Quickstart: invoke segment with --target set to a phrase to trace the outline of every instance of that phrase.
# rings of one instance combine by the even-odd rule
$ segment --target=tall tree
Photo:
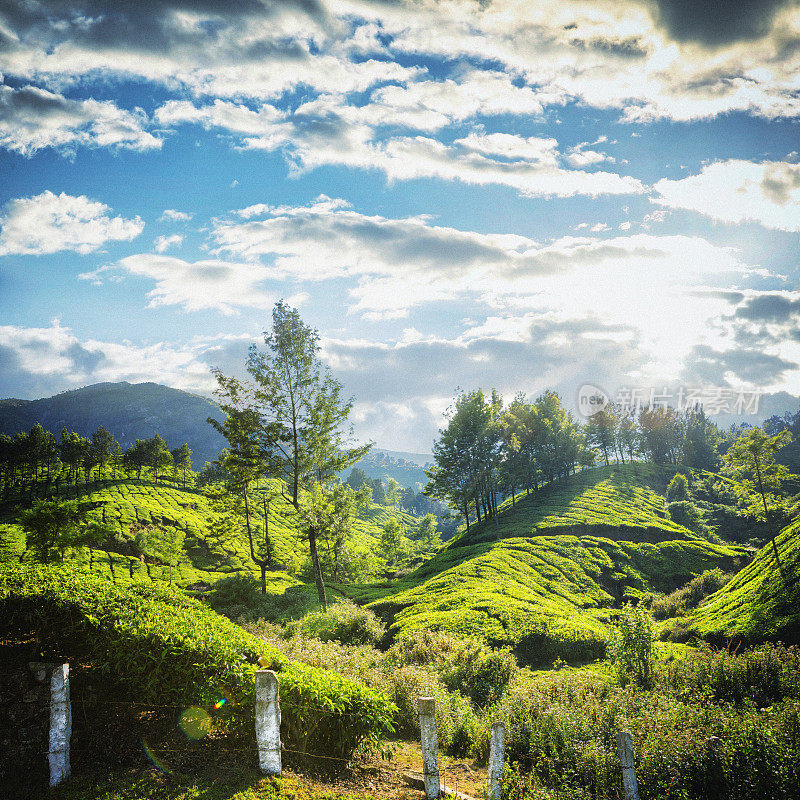
[[[775,461],[776,453],[792,441],[792,436],[789,430],[784,430],[770,437],[762,428],[754,428],[733,443],[723,457],[724,471],[734,478],[734,484],[738,494],[747,498],[757,491],[763,510],[763,517],[768,525],[771,523],[767,499],[770,489],[779,489],[782,483],[789,475],[788,469]],[[778,551],[774,528],[771,528],[771,539],[774,555],[784,582],[786,578],[783,564]],[[750,504],[750,510],[761,516],[757,501]]]
[[[93,459],[99,467],[99,475],[102,477],[104,469],[114,456],[116,441],[114,437],[104,426],[100,426],[92,435],[91,440],[91,449],[93,453]]]
[[[172,465],[173,461],[172,455],[164,439],[158,433],[150,439],[146,440],[147,464],[153,471],[156,480],[160,472]]]
[[[182,474],[182,485],[185,489],[187,472],[190,472],[192,468],[191,456],[192,452],[187,443],[185,443],[178,448],[172,450],[171,453],[173,460],[173,468],[176,472],[180,471]]]
[[[619,419],[612,409],[606,407],[591,415],[585,427],[586,436],[589,443],[599,449],[603,456],[607,467],[609,464],[609,453],[613,453],[616,443]]]
[[[258,417],[259,425],[254,437],[263,460],[270,474],[282,480],[289,488],[289,500],[299,512],[301,505],[300,488],[310,490],[318,485],[324,488],[340,472],[351,466],[365,454],[371,445],[350,446],[351,431],[343,430],[354,401],[342,399],[342,387],[320,360],[319,333],[304,323],[296,309],[281,301],[273,309],[271,330],[264,332],[264,349],[260,350],[254,345],[250,350],[246,367],[253,381],[247,385],[236,382],[235,387],[246,407]],[[324,582],[317,547],[319,532],[315,514],[307,517],[310,558],[313,565],[320,603],[327,609]],[[218,383],[217,397],[224,403],[228,401],[233,384],[218,370],[214,370]]]
[[[61,557],[68,548],[100,543],[113,532],[100,523],[89,520],[88,515],[90,508],[87,504],[76,502],[38,501],[28,510],[22,513],[20,523],[26,533],[27,545],[42,562],[51,561],[56,555]]]
[[[717,471],[720,464],[718,448],[722,438],[718,427],[706,417],[701,406],[698,410],[688,412],[686,416],[686,426],[680,459],[681,463],[689,467],[711,471]]]

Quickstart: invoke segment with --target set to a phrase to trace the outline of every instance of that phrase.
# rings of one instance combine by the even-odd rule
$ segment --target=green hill
[[[230,531],[220,528],[221,514],[202,490],[180,488],[176,483],[118,477],[79,485],[61,484],[59,496],[66,498],[78,497],[92,506],[91,516],[111,527],[115,535],[100,548],[81,548],[67,554],[68,561],[119,582],[143,580],[168,581],[185,588],[205,589],[220,579],[234,574],[259,575],[259,570],[250,559],[247,536],[242,525]],[[289,587],[298,585],[308,547],[299,534],[295,510],[279,490],[277,481],[270,484],[269,529],[276,562],[281,567],[267,574],[270,592],[281,594]],[[355,552],[375,552],[383,527],[390,517],[396,517],[406,532],[417,526],[416,518],[394,508],[373,504],[362,512],[354,527],[351,546]],[[173,568],[154,559],[141,559],[134,542],[136,533],[157,528],[181,542],[177,563]],[[8,504],[0,509],[0,561],[27,559],[23,531],[14,523],[21,506]],[[255,530],[263,531],[264,519],[263,505],[254,501],[252,509],[252,524]]]
[[[707,542],[669,519],[662,494],[674,471],[639,465],[624,465],[587,471],[516,502],[505,501],[497,518],[469,529],[404,580],[365,587],[347,587],[346,592],[384,617],[395,634],[429,628],[482,636],[496,644],[512,644],[527,661],[545,661],[559,654],[579,659],[598,655],[604,651],[608,622],[623,600],[651,592],[671,591],[702,571],[716,567],[728,570],[740,567],[747,557],[743,548]]]
[[[564,480],[548,485],[528,496],[523,496],[515,501],[508,499],[499,507],[502,513],[495,523],[474,526],[458,539],[461,544],[540,534],[593,535],[632,541],[658,541],[695,536],[691,531],[672,521],[667,511],[663,494],[676,469],[644,464],[624,464],[585,470]]]
[[[700,606],[694,617],[693,628],[703,636],[722,642],[732,640],[755,642],[767,639],[781,639],[786,642],[797,642],[800,638],[800,504],[794,508],[795,518],[775,537],[784,568],[785,580],[781,575],[770,542],[760,549],[751,563],[739,572],[732,580]]]
[[[0,401],[0,432],[10,435],[29,430],[37,422],[57,436],[64,426],[87,438],[101,426],[107,428],[125,449],[139,438],[151,438],[158,432],[172,449],[187,442],[193,453],[193,463],[199,470],[206,461],[213,460],[227,444],[222,436],[206,422],[208,416],[219,417],[221,413],[215,403],[203,397],[154,383],[107,383],[95,384],[37,400],[8,399]]]

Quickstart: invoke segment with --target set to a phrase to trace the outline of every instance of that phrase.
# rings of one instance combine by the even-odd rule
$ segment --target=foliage
[[[87,504],[74,501],[63,502],[51,501],[36,501],[31,508],[20,515],[20,525],[27,535],[27,545],[42,562],[49,562],[56,556],[61,557],[66,549],[101,543],[110,532],[103,525],[89,520]]]
[[[799,507],[795,506],[792,521],[777,534],[775,542],[781,554],[784,576],[777,567],[771,543],[760,549],[751,562],[739,572],[722,588],[701,605],[693,617],[692,626],[696,633],[720,644],[733,640],[755,643],[770,638],[778,638],[784,635],[793,636],[800,626],[800,521]]]
[[[739,704],[750,703],[757,707],[766,707],[787,698],[800,699],[800,650],[796,647],[786,647],[781,644],[767,644],[738,653],[725,649],[714,649],[706,644],[689,658],[679,659],[671,666],[665,678],[666,683],[672,688],[702,701],[726,702]]]
[[[696,533],[701,534],[706,531],[703,518],[697,506],[689,500],[682,500],[680,501],[670,502],[667,506],[667,510],[672,520],[676,523]]]
[[[755,797],[785,798],[794,797],[800,772],[800,709],[792,698],[779,701],[767,712],[753,709],[752,699],[741,707],[710,701],[706,695],[696,696],[664,686],[652,691],[633,691],[613,686],[604,675],[586,672],[565,671],[543,674],[510,690],[494,713],[506,722],[506,749],[509,772],[508,798],[616,798],[622,796],[615,732],[624,728],[633,735],[637,779],[642,797],[705,800],[750,800]],[[716,737],[716,746],[709,745],[708,737]]]
[[[655,619],[659,620],[686,615],[690,609],[697,607],[701,601],[721,588],[734,576],[730,573],[725,573],[717,568],[712,570],[706,570],[691,579],[687,584],[668,595],[659,597],[654,600],[651,607],[652,614]]]
[[[654,678],[654,629],[652,620],[646,609],[641,606],[632,606],[628,605],[621,610],[613,627],[609,653],[620,683],[624,686],[631,682],[641,688],[651,688]]]
[[[99,577],[64,567],[28,566],[0,567],[0,611],[7,623],[24,619],[36,629],[44,648],[61,656],[88,657],[96,668],[127,689],[137,700],[158,702],[213,703],[221,693],[232,702],[253,702],[254,673],[259,656],[279,673],[281,698],[286,701],[284,716],[287,745],[306,752],[348,757],[360,741],[376,740],[389,732],[394,709],[384,696],[332,673],[296,664],[238,626],[176,590],[134,583],[123,588]]]
[[[262,593],[260,584],[254,576],[239,573],[224,577],[216,581],[207,596],[208,603],[214,610],[240,624],[262,620],[272,622],[299,617],[308,612],[311,607],[315,605],[315,598],[305,585],[282,586],[282,591],[278,591],[278,586],[273,586],[271,591],[266,595]]]
[[[665,496],[668,502],[683,501],[689,499],[689,484],[686,475],[678,471],[668,485]]]
[[[769,489],[777,490],[788,476],[788,468],[776,462],[777,453],[792,441],[792,435],[787,429],[769,437],[762,428],[754,428],[734,442],[723,456],[724,471],[734,479],[734,489],[740,497],[751,498],[757,490],[758,497],[749,503],[748,510],[756,516],[762,516],[768,523],[770,518],[767,497]],[[784,581],[786,577],[779,553],[776,539],[773,534],[771,538],[773,553]],[[771,497],[773,506],[777,503]]]
[[[298,635],[317,638],[324,642],[333,641],[354,645],[378,645],[385,633],[385,627],[373,613],[349,601],[332,604],[327,611],[312,612],[287,625],[286,632],[289,636]]]

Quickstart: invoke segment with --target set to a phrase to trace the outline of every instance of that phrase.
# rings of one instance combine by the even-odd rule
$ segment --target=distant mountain
[[[209,399],[154,383],[138,383],[119,382],[96,384],[37,400],[0,399],[0,433],[12,434],[28,430],[37,422],[57,436],[64,426],[84,436],[90,436],[99,426],[105,426],[125,449],[138,438],[149,438],[159,433],[172,449],[186,442],[191,449],[194,469],[201,469],[205,461],[215,459],[227,442],[206,421],[209,416],[221,419],[222,415],[217,405]]]
[[[412,487],[416,489],[416,484],[424,484],[428,481],[422,466],[433,462],[433,457],[429,454],[418,454],[399,451],[390,451],[374,448],[354,466],[361,469],[371,478],[379,478],[384,481],[391,476],[404,488]],[[342,475],[345,480],[350,473],[349,468]]]

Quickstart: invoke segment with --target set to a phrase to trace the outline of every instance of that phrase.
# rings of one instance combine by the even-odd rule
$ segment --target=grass
[[[234,775],[226,774],[230,769],[203,776],[168,775],[155,770],[138,770],[99,779],[95,776],[71,779],[61,787],[51,790],[44,796],[50,800],[344,800],[372,800],[376,795],[327,787],[297,776],[288,776],[280,778],[263,778],[252,769],[242,769],[238,764]]]
[[[692,628],[701,635],[717,641],[738,640],[749,642],[780,638],[786,641],[797,641],[800,634],[800,504],[794,507],[794,519],[780,531],[776,538],[779,553],[784,566],[785,580],[778,568],[771,542],[761,548],[753,560],[719,591],[709,597],[698,609],[693,619]]]

